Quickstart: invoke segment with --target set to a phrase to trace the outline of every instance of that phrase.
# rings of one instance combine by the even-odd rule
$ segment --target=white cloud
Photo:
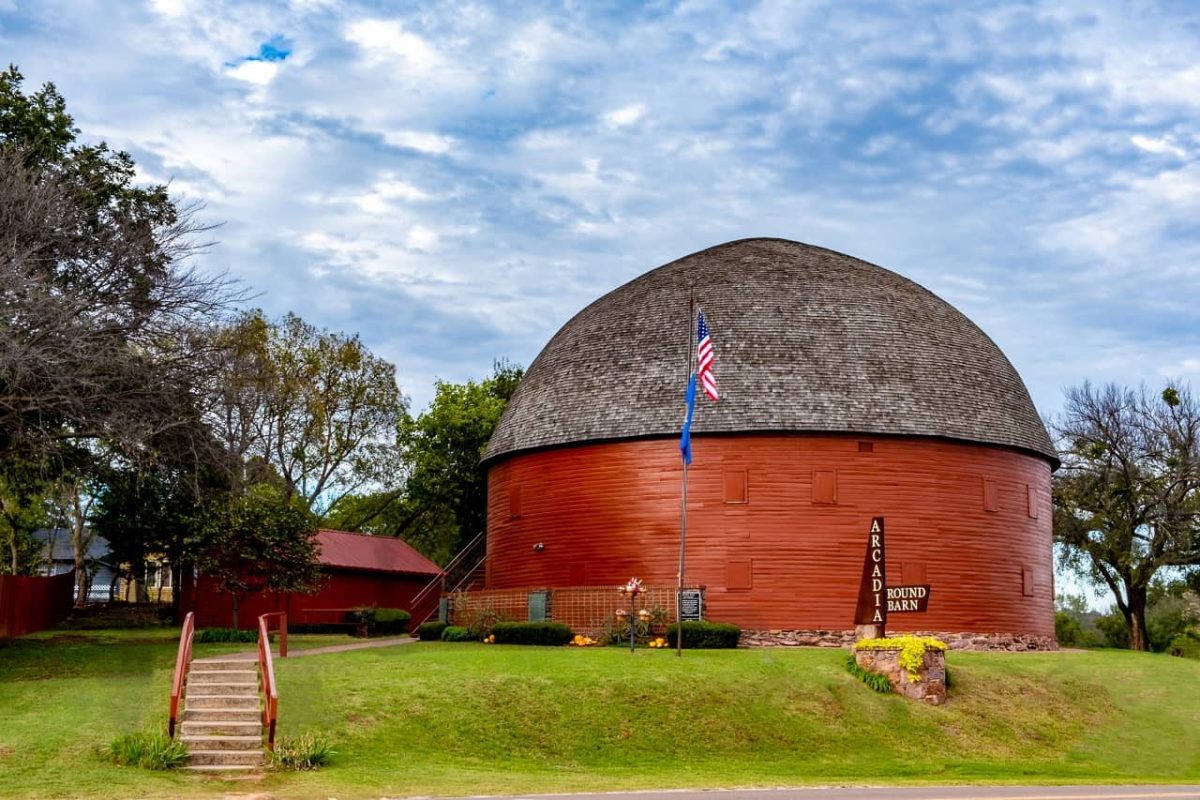
[[[417,250],[429,251],[435,248],[440,242],[440,235],[435,231],[431,229],[420,225],[416,225],[409,229],[405,241],[407,247]]]
[[[391,146],[406,148],[433,155],[442,155],[451,152],[456,143],[453,137],[427,132],[408,130],[396,130],[383,133],[384,141]]]
[[[345,30],[347,40],[359,46],[374,58],[385,58],[402,64],[415,74],[429,74],[444,67],[446,62],[438,49],[420,36],[408,30],[401,22],[394,20],[367,19],[353,22]]]
[[[1155,138],[1136,134],[1130,137],[1130,142],[1140,149],[1150,153],[1171,155],[1181,159],[1187,157],[1187,151],[1180,147],[1169,137],[1163,137]]]
[[[603,120],[608,127],[613,128],[623,128],[636,124],[643,116],[646,109],[645,105],[641,103],[636,103],[608,112],[603,115]]]
[[[247,60],[226,69],[226,74],[236,79],[259,86],[266,86],[274,79],[279,69],[279,63],[257,60]]]

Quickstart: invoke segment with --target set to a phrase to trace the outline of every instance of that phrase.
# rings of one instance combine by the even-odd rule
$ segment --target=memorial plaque
[[[680,617],[681,621],[702,621],[702,592],[699,590],[690,590],[684,589],[680,594]]]
[[[884,517],[874,517],[872,521],[869,531],[858,600],[856,608],[854,621],[856,625],[885,625],[889,608],[885,589],[886,583],[885,558]]]
[[[887,589],[887,613],[893,613],[927,612],[931,585],[925,585],[894,586]]]

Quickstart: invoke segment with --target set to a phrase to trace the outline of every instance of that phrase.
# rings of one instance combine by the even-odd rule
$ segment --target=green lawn
[[[270,774],[253,788],[294,797],[360,797],[665,787],[774,785],[845,781],[877,783],[1200,781],[1200,662],[1114,651],[1052,654],[950,654],[954,683],[947,707],[930,708],[870,691],[844,672],[845,651],[808,649],[688,652],[681,661],[671,651],[513,647],[423,643],[276,662],[281,694],[281,734],[321,729],[332,735],[338,752],[332,765],[316,773]],[[118,733],[163,722],[174,650],[170,630],[41,634],[0,649],[0,796],[210,796],[245,785],[110,766],[95,754],[98,747]],[[303,646],[348,641],[348,637],[303,637]],[[241,647],[207,645],[196,648],[203,655]]]

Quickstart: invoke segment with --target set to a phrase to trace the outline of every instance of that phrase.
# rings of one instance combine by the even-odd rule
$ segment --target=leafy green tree
[[[402,537],[437,563],[444,563],[486,527],[486,472],[479,464],[488,441],[523,373],[521,367],[498,361],[488,379],[457,384],[438,381],[430,407],[415,419],[403,419],[399,437],[408,474],[403,484],[389,491],[347,498],[332,509],[327,521],[334,526]]]
[[[243,495],[211,507],[192,549],[198,569],[218,582],[219,590],[231,594],[233,601],[232,626],[237,628],[239,607],[246,597],[264,590],[280,592],[309,592],[318,589],[320,576],[318,565],[319,547],[316,537],[316,519],[298,497],[288,497],[275,486],[257,485],[248,488]]]
[[[277,323],[269,323],[259,311],[244,315],[222,332],[225,363],[212,388],[213,401],[206,418],[230,456],[231,486],[278,480],[286,497],[299,497],[309,510],[322,510],[349,494],[388,475],[394,459],[396,427],[405,414],[407,401],[396,386],[394,366],[369,352],[358,337],[319,329],[290,314]]]
[[[80,144],[62,98],[51,84],[26,96],[19,71],[12,67],[0,74],[0,296],[5,297],[5,325],[0,326],[0,457],[46,459],[63,441],[100,440],[132,456],[143,453],[149,437],[195,423],[196,413],[190,402],[211,366],[204,330],[236,297],[224,279],[203,277],[186,267],[186,257],[197,250],[193,237],[202,229],[170,200],[164,187],[137,187],[133,161],[127,154],[111,152],[105,144]]]
[[[1068,391],[1064,413],[1052,426],[1059,440],[1063,466],[1054,478],[1054,536],[1062,546],[1065,562],[1111,591],[1134,650],[1150,649],[1146,616],[1150,586],[1164,568],[1192,572],[1200,565],[1200,405],[1185,386],[1170,385],[1158,396],[1110,385],[1099,388],[1086,384]]]
[[[32,536],[35,531],[50,524],[52,520],[48,500],[52,487],[41,464],[17,459],[0,462],[0,540],[5,543],[6,556],[3,572],[15,575],[32,575],[41,564],[41,544]]]

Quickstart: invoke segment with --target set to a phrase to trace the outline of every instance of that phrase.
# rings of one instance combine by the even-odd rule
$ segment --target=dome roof
[[[563,326],[529,367],[489,442],[484,461],[527,449],[626,438],[680,435],[689,352],[689,289],[703,310],[716,347],[714,371],[721,396],[716,404],[700,396],[692,433],[825,432],[930,436],[1012,447],[1037,453],[1057,464],[1053,447],[1019,375],[994,342],[959,311],[924,288],[888,270],[830,250],[785,240],[747,239],[712,247],[653,270],[597,299]]]

